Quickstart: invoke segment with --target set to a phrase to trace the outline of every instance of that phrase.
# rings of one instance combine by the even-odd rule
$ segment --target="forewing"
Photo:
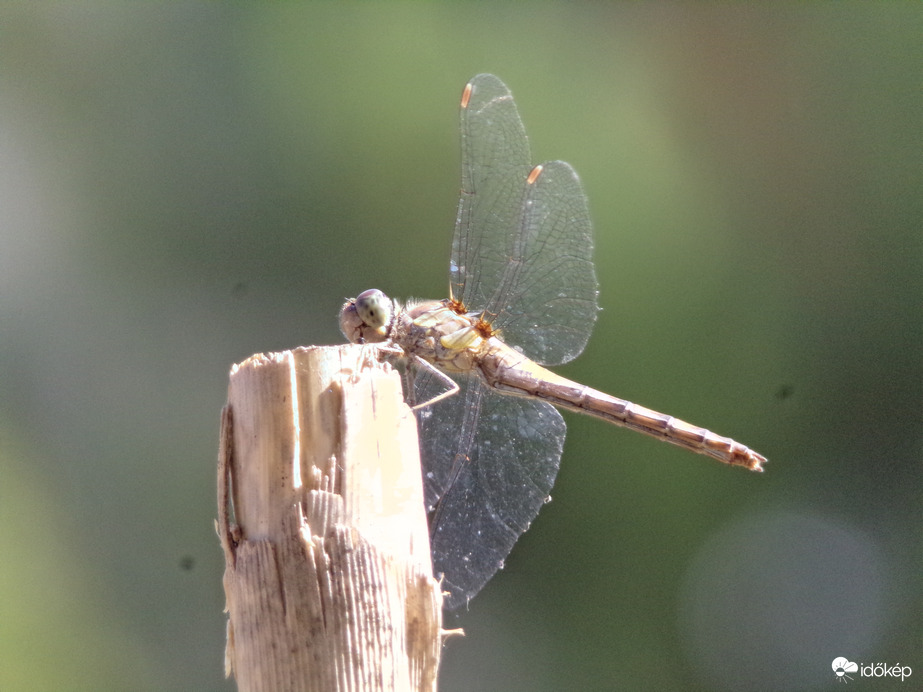
[[[548,162],[533,173],[525,131],[510,92],[497,77],[480,74],[469,83],[461,112],[462,142],[462,188],[453,243],[450,276],[453,297],[460,299],[469,311],[483,311],[483,317],[499,330],[503,339],[540,363],[553,364],[569,361],[582,351],[595,323],[597,286],[592,261],[592,231],[586,199],[577,176],[568,163]]]
[[[451,256],[450,277],[452,296],[473,309],[485,307],[499,285],[505,269],[506,258],[504,252],[508,236],[517,227],[522,205],[523,183],[531,167],[531,157],[525,131],[510,91],[503,82],[493,75],[481,74],[473,78],[466,87],[467,101],[463,98],[460,114],[462,173],[461,189]]]

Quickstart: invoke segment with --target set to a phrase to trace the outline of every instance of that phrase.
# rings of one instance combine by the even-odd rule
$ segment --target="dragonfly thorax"
[[[460,304],[451,300],[412,301],[396,314],[390,336],[392,343],[408,352],[449,372],[467,372],[475,367],[475,362],[486,342],[478,327],[478,314],[457,312]]]

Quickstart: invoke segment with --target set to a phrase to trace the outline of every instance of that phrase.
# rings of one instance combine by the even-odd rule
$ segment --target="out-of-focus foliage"
[[[923,9],[914,4],[845,3],[790,5],[418,4],[12,3],[0,7],[0,616],[0,689],[234,689],[223,678],[222,558],[212,527],[218,420],[229,366],[255,352],[340,341],[335,314],[342,299],[374,285],[394,295],[443,296],[458,187],[457,99],[466,80],[482,70],[497,73],[515,93],[537,160],[565,158],[581,173],[594,218],[603,311],[586,353],[563,371],[592,385],[734,436],[771,458],[763,477],[728,469],[640,436],[572,416],[555,495],[499,574],[457,622],[469,635],[446,644],[442,690],[676,689],[820,689],[834,686],[831,659],[904,663],[922,675],[919,565],[923,359],[921,91]]]

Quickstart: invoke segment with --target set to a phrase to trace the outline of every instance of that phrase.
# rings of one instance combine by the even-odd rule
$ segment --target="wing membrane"
[[[592,260],[592,230],[586,199],[576,174],[568,164],[557,161],[544,164],[540,174],[530,183],[530,154],[525,131],[510,92],[499,79],[491,75],[479,75],[470,82],[470,98],[461,111],[462,139],[462,188],[454,236],[450,275],[452,292],[470,311],[482,311],[506,341],[542,364],[568,362],[582,351],[595,323],[597,286]]]
[[[450,593],[444,604],[450,610],[468,603],[500,568],[518,538],[529,526],[547,499],[557,474],[565,433],[564,421],[556,409],[543,401],[500,395],[484,387],[477,377],[461,377],[462,390],[454,396],[418,413],[421,430],[421,449],[430,528],[434,574],[443,576],[443,589]]]
[[[531,154],[523,125],[509,89],[494,75],[481,74],[469,82],[470,97],[460,110],[462,163],[462,184],[453,243],[450,273],[452,295],[469,306],[484,307],[495,287],[499,285],[505,266],[504,255],[495,251],[504,247],[495,238],[505,238],[516,225],[522,207],[522,184],[530,169]],[[480,280],[473,280],[475,272]]]
[[[597,285],[592,263],[592,231],[586,199],[575,171],[566,163],[553,161],[533,171],[527,137],[509,89],[493,75],[478,75],[467,86],[461,109],[462,185],[451,256],[450,279],[451,294],[471,311],[481,311],[503,339],[541,363],[557,363],[569,361],[583,350],[595,322]],[[434,571],[443,575],[447,609],[455,609],[472,598],[502,565],[516,540],[529,526],[548,496],[558,470],[565,434],[564,420],[554,407],[543,401],[501,395],[488,388],[475,373],[451,374],[461,388],[456,395],[418,411]],[[414,387],[416,402],[425,402],[446,388],[429,371],[418,369]]]

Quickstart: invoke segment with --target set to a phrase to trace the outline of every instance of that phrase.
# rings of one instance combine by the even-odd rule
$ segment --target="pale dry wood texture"
[[[224,583],[229,616],[225,671],[235,676],[240,690],[434,690],[441,646],[441,592],[432,576],[415,419],[403,401],[399,375],[378,361],[368,346],[315,347],[254,356],[231,369],[227,408],[223,411],[218,473],[219,533],[226,560]]]

